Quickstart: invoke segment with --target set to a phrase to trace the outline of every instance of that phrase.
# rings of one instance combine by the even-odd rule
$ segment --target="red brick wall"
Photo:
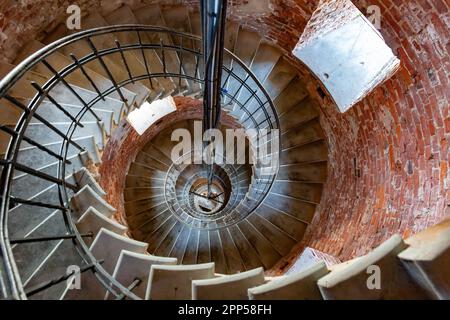
[[[333,106],[325,101],[322,106],[323,115],[322,124],[327,133],[330,153],[329,177],[318,212],[303,242],[296,248],[287,260],[292,263],[306,245],[346,260],[364,254],[397,232],[406,237],[438,222],[450,213],[450,177],[448,163],[450,157],[449,150],[450,141],[449,86],[450,65],[449,56],[449,7],[441,0],[371,0],[369,1],[354,1],[363,11],[369,4],[377,4],[382,10],[382,34],[403,62],[400,72],[346,114],[339,114]]]

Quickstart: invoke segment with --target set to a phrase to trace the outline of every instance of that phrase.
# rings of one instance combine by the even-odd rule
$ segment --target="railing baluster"
[[[223,87],[227,86],[227,84],[232,74],[234,74],[233,71],[234,69],[232,68],[230,69],[225,81],[224,82]]]
[[[98,51],[90,37],[86,38],[86,39],[89,45],[95,56],[99,61],[102,67],[108,76],[108,77],[113,84],[113,85],[115,89],[118,93],[124,103],[126,104],[127,108],[129,108],[128,100],[125,97],[122,91],[118,86],[117,83],[108,67],[107,66],[102,56],[99,55]]]
[[[49,154],[50,155],[61,161],[65,161],[66,164],[71,164],[71,161],[67,160],[68,159],[64,160],[64,158],[49,149],[35,141],[31,139],[26,136],[22,136],[22,139],[26,142]],[[18,133],[6,126],[0,125],[0,130],[12,136],[18,136]]]
[[[77,126],[84,127],[81,123],[66,110],[47,92],[44,91],[37,83],[33,82],[31,84],[39,93],[41,95],[49,99],[52,104],[54,105],[62,112],[71,120],[77,124]]]
[[[24,238],[12,239],[10,240],[10,244],[17,244],[30,243],[43,242],[61,240],[71,239],[75,239],[77,236],[77,234],[69,234],[65,235],[61,235],[45,237],[36,237]],[[91,238],[95,235],[92,232],[84,234],[79,235],[83,238]]]
[[[90,76],[88,74],[84,67],[79,61],[74,54],[71,53],[70,56],[74,62],[84,75],[90,83],[94,89],[103,101],[107,101],[106,100],[103,94],[102,94],[97,86]]]
[[[252,112],[242,123],[244,123],[250,119],[252,117],[268,103],[267,101],[266,103],[265,103],[259,107],[255,109],[256,110]]]
[[[41,178],[50,182],[52,182],[60,185],[64,185],[69,188],[75,191],[78,190],[78,187],[74,185],[57,178],[37,170],[28,167],[17,163],[14,163],[10,160],[8,160],[0,159],[0,165],[6,166],[7,165],[12,164],[14,168],[25,173]]]
[[[163,72],[165,76],[165,78],[167,78],[166,74],[167,74],[166,64],[165,51],[163,41],[164,40],[160,39],[160,45],[162,57],[163,67]]]
[[[42,60],[42,62],[54,75],[71,93],[81,102],[83,106],[91,112],[96,119],[98,121],[102,121],[101,120],[95,113],[88,105],[80,95],[73,89],[71,85],[67,83],[67,82],[59,73],[59,72],[54,69],[46,60]]]
[[[150,72],[147,60],[143,46],[141,35],[139,31],[137,31],[137,34],[142,56],[144,63],[145,68],[148,76],[151,89],[154,90],[153,81],[151,77],[150,76]]]
[[[246,102],[241,106],[241,109],[244,108],[247,103],[250,102],[251,99],[256,95],[257,91],[256,89],[255,91],[253,91],[252,95],[248,98]]]
[[[140,285],[142,282],[142,280],[138,278],[135,278],[128,288],[127,288],[130,292]],[[123,293],[116,297],[116,300],[124,300],[126,297],[127,296]]]
[[[37,285],[25,290],[25,294],[29,297],[34,295],[45,290],[58,284],[68,280],[68,279],[76,274],[76,271],[71,272],[73,273],[63,275],[54,279]],[[94,269],[97,263],[93,263],[80,268],[80,274],[90,270]],[[100,264],[104,262],[104,260],[103,260],[99,260],[96,262]]]
[[[200,59],[198,55],[195,55],[196,63],[194,78],[198,78],[199,76],[199,67]]]
[[[117,39],[115,40],[116,46],[119,50],[122,60],[123,63],[127,71],[129,78],[133,84],[135,83],[131,73],[131,71],[128,64],[122,48],[119,41]]]
[[[179,47],[180,51],[179,58],[179,76],[180,74],[179,81],[179,87],[181,87],[182,81],[181,75],[183,74],[183,54],[182,49],[183,41],[183,37],[181,37],[180,45]]]
[[[10,196],[10,201],[15,204],[21,204],[25,205],[41,207],[45,208],[59,210],[63,210],[61,211],[67,210],[66,208],[59,205],[57,205],[45,203],[35,201],[27,200]]]
[[[237,90],[236,91],[234,95],[232,97],[229,103],[227,104],[231,106],[232,103],[235,99],[236,101],[237,96],[240,92],[243,86],[246,82],[248,80],[249,76],[247,76],[243,83],[242,83],[240,88]]]
[[[61,137],[66,141],[67,141],[81,151],[85,151],[85,149],[71,139],[69,138],[63,133],[49,122],[39,115],[35,113],[33,116],[34,117],[38,120],[44,124]],[[10,96],[6,95],[5,97],[6,99],[20,108],[25,112],[29,113],[31,111],[30,110],[16,99]]]

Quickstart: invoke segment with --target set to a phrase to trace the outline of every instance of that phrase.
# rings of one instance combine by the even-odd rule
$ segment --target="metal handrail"
[[[133,76],[125,63],[129,78],[118,82],[110,75],[112,86],[103,90],[94,85],[96,96],[92,101],[84,101],[81,97],[77,97],[83,106],[77,115],[72,118],[66,132],[61,132],[44,119],[40,118],[36,112],[42,103],[58,85],[73,91],[72,87],[64,80],[74,72],[80,70],[90,62],[100,60],[116,53],[123,54],[130,51],[160,50],[162,54],[170,52],[194,55],[196,62],[200,61],[201,53],[193,49],[162,43],[147,43],[141,40],[141,35],[153,33],[179,37],[200,42],[200,37],[162,27],[139,25],[124,25],[122,26],[110,26],[83,31],[63,38],[43,48],[26,59],[0,81],[0,100],[7,101],[23,111],[14,129],[0,126],[0,131],[11,134],[10,142],[5,153],[5,157],[0,164],[1,171],[0,182],[1,191],[0,212],[0,295],[7,299],[26,299],[26,295],[13,255],[8,232],[8,215],[11,204],[22,204],[54,208],[61,211],[66,225],[67,234],[73,235],[70,239],[85,263],[106,289],[118,298],[140,299],[124,285],[112,278],[94,257],[78,231],[70,215],[69,202],[69,189],[74,187],[66,180],[66,166],[69,162],[68,157],[69,147],[73,146],[81,151],[81,147],[72,139],[87,111],[97,118],[93,109],[97,103],[114,93],[118,93],[122,101],[127,104],[120,90],[129,84],[144,80],[163,78],[177,78],[202,83],[198,63],[194,75],[189,75],[181,71],[179,73],[167,72],[165,62],[163,72],[159,73],[152,73],[147,70],[146,74]],[[31,141],[25,134],[32,118],[40,120],[51,132],[59,135],[63,139],[59,155],[48,153],[58,160],[58,177],[46,176],[42,172],[29,168],[29,173],[41,179],[49,179],[58,186],[59,204],[44,204],[16,198],[11,194],[12,182],[15,170],[21,167],[17,160],[21,143]],[[53,69],[46,60],[64,47],[104,35],[112,35],[121,32],[135,32],[139,39],[139,43],[123,45],[117,42],[115,47],[97,51],[93,49],[91,53],[83,57],[72,56],[73,63],[58,71]],[[39,64],[45,65],[54,75],[42,86],[35,85],[36,93],[29,104],[25,106],[11,96],[10,91],[25,75]],[[253,81],[259,85],[258,89],[261,94],[253,97],[264,113],[271,129],[279,128],[279,121],[273,103],[268,94],[247,66],[231,52],[226,51],[233,61],[249,74]],[[255,90],[230,69],[223,67],[224,73],[241,84],[241,90]],[[237,98],[222,90],[224,96],[247,112],[250,118],[254,117]],[[32,141],[39,149],[48,152],[45,147],[37,141]],[[252,119],[255,127],[260,128],[256,120]],[[261,96],[265,97],[266,101],[261,100]]]

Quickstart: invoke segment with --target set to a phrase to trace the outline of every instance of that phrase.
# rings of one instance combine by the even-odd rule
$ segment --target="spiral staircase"
[[[330,269],[320,263],[298,274],[273,278],[265,277],[264,270],[270,269],[301,240],[320,200],[327,173],[327,147],[321,127],[317,103],[310,97],[302,80],[280,50],[265,41],[258,35],[233,22],[226,23],[221,87],[224,113],[245,129],[268,130],[282,145],[267,156],[278,160],[268,165],[260,159],[254,164],[213,165],[212,197],[207,190],[208,172],[203,165],[181,165],[171,158],[171,133],[180,127],[193,133],[196,119],[192,117],[171,124],[156,134],[139,152],[128,170],[123,195],[126,225],[120,224],[116,218],[117,210],[105,200],[105,192],[99,184],[96,168],[101,164],[103,151],[116,129],[125,124],[127,115],[144,103],[170,96],[185,96],[200,100],[203,96],[205,67],[202,62],[201,15],[183,6],[161,7],[153,4],[136,10],[124,5],[107,15],[94,12],[83,19],[83,31],[71,34],[64,25],[59,26],[41,42],[32,41],[23,48],[13,65],[1,63],[0,105],[2,117],[0,130],[1,170],[1,235],[2,263],[0,271],[4,297],[15,299],[268,299],[445,298],[449,293],[448,277],[424,276],[427,263],[431,264],[446,251],[442,244],[430,257],[422,257],[420,250],[422,241],[413,241],[409,250],[402,239],[395,236],[368,255]],[[378,262],[390,269],[390,279],[382,279],[387,288],[380,291],[367,291],[364,269]],[[449,224],[431,231],[438,245]],[[70,283],[79,274],[81,290],[73,289]],[[247,141],[246,154],[254,152],[256,147]],[[435,281],[447,282],[447,287],[436,289]],[[219,127],[224,132],[228,127],[222,123]],[[74,271],[69,266],[80,267]]]

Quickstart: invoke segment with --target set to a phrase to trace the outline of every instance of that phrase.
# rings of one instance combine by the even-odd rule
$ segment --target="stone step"
[[[200,230],[199,233],[198,245],[197,256],[197,262],[195,262],[199,264],[206,263],[212,261],[210,249],[210,240],[209,231],[207,230]]]
[[[420,300],[429,298],[425,292],[415,283],[413,278],[408,273],[405,267],[397,256],[401,252],[407,248],[407,246],[399,235],[395,235],[373,250],[366,255],[346,264],[342,267],[334,270],[327,275],[318,280],[318,285],[324,299],[329,300],[353,300],[357,299],[372,300],[395,300],[416,299]],[[377,271],[379,276],[378,280],[380,286],[375,289],[369,288],[368,283],[376,285],[377,280],[370,282],[369,276],[377,276]]]
[[[245,267],[245,270],[251,270],[259,267],[263,265],[257,251],[248,240],[239,228],[235,225],[228,227],[229,232],[242,258],[243,263]]]
[[[114,16],[116,12],[109,13],[110,15],[102,16],[99,12],[94,12],[83,19],[83,30],[120,24],[116,22],[128,17],[121,15]],[[119,83],[125,80],[129,80],[129,75],[122,58],[121,54],[118,52],[104,57],[104,61],[116,82]],[[153,90],[147,81],[138,81],[125,87],[137,94],[138,106],[148,98],[153,99],[158,97],[162,93],[157,90],[159,87],[158,83],[155,79],[155,90]],[[123,32],[112,35],[108,34],[97,36],[92,38],[94,44],[98,50],[106,49],[117,48],[115,41],[116,39],[124,47],[127,43],[127,32]],[[137,55],[135,51],[125,50],[123,53],[131,74],[134,77],[145,75],[146,71],[144,65],[137,59]],[[102,74],[107,74],[106,70],[97,61],[91,68]],[[88,46],[84,48],[80,48],[85,55],[91,48]],[[137,44],[137,41],[131,44]]]
[[[323,189],[321,184],[316,184],[306,183],[295,181],[287,181],[277,180],[272,186],[271,193],[282,195],[288,195],[291,197],[303,200],[314,203],[319,204],[322,194],[322,189]]]
[[[428,294],[432,299],[446,300],[450,299],[450,244],[450,219],[448,218],[442,222],[415,235],[405,240],[409,247],[400,253],[398,256],[408,271],[411,276]]]
[[[166,174],[165,172],[153,169],[149,167],[143,166],[136,163],[132,163],[128,172],[129,179],[127,179],[128,183],[129,183],[130,187],[151,187],[155,183],[159,185],[159,181],[164,181]],[[139,176],[143,181],[137,181]]]
[[[246,66],[250,68],[259,46],[261,40],[260,36],[256,33],[252,32],[246,30],[241,27],[239,30],[238,35],[234,49],[234,53]],[[226,91],[232,96],[238,96],[242,88],[242,84],[232,75],[229,80],[226,86]],[[232,61],[233,74],[240,80],[246,78],[248,74],[239,64],[234,61]],[[224,99],[224,103],[228,103],[230,101],[228,99]],[[243,91],[247,91],[244,88]]]
[[[306,223],[310,223],[313,217],[316,208],[316,204],[303,200],[279,194],[269,193],[263,204],[283,212],[292,216]]]
[[[296,243],[295,239],[292,238],[283,231],[279,229],[256,213],[254,213],[247,218],[247,221],[253,225],[272,245],[276,249],[280,255],[284,256],[288,254],[290,250]]]
[[[133,237],[136,239],[150,243],[147,239],[149,237],[160,227],[165,223],[171,215],[171,213],[165,203],[161,203],[161,204],[147,210],[138,215],[134,216],[129,216],[127,219],[130,226]],[[152,242],[151,245],[155,245]]]
[[[321,294],[317,286],[317,281],[329,272],[324,262],[320,262],[313,266],[312,266],[301,272],[283,276],[278,279],[268,282],[260,286],[248,289],[248,296],[250,300],[322,300]]]
[[[216,266],[216,272],[220,273],[221,274],[226,274],[227,272],[227,263],[225,259],[224,251],[221,240],[218,230],[210,230],[209,233],[209,239],[210,243],[209,243],[211,258],[211,260],[215,262]]]
[[[99,232],[103,228],[116,233],[122,236],[127,230],[127,228],[116,221],[112,219],[107,217],[101,213],[93,207],[89,207],[76,223],[77,228],[80,233],[83,234],[93,233],[93,237],[96,237]],[[85,243],[89,245],[94,241],[90,238],[86,238]]]
[[[296,105],[284,113],[280,117],[281,133],[288,136],[290,132],[300,127],[307,126],[311,125],[310,121],[319,117],[318,104],[314,100],[310,98],[306,98]]]
[[[14,257],[23,285],[27,286],[30,281],[43,265],[45,265],[47,261],[62,243],[69,240],[52,240],[54,241],[34,242],[18,244],[13,246],[12,250]],[[49,237],[67,234],[67,227],[62,213],[57,211],[51,214],[37,225],[24,237],[28,238]]]
[[[157,5],[150,5],[139,9],[135,11],[136,19],[142,24],[165,27],[166,25],[162,15],[161,8]],[[178,74],[180,67],[180,61],[178,55],[173,51],[168,50],[165,53],[164,59],[166,63],[166,68],[167,72],[172,73]],[[173,45],[172,40],[168,33],[147,33],[147,40],[151,43],[156,44],[160,44],[161,40],[166,45]],[[173,83],[178,85],[177,92],[182,92],[190,88],[186,80],[181,80],[181,86],[182,87],[178,86],[179,80],[175,78],[172,78]],[[163,61],[163,57],[160,50],[156,50],[160,60]]]
[[[89,207],[93,207],[100,212],[105,216],[109,218],[113,216],[116,212],[116,209],[109,204],[100,196],[88,185],[86,185],[78,192],[71,198],[70,204],[72,211],[73,216],[78,220],[84,212],[85,213]]]
[[[111,74],[113,79],[118,83],[129,80],[129,76],[123,63],[120,53],[115,53],[103,57],[104,62]],[[60,48],[60,52],[69,57],[72,53],[79,59],[92,53],[92,50],[86,41],[78,41]],[[123,87],[129,91],[132,92],[136,95],[135,102],[139,106],[150,96],[155,94],[148,89],[145,85],[138,81],[138,82],[128,84]],[[85,30],[92,29],[98,27],[108,26],[108,24],[98,12],[94,12],[83,18],[82,28]],[[113,38],[109,35],[100,35],[92,38],[94,44],[98,50],[116,48],[116,45]],[[111,81],[112,80],[107,72],[98,60],[93,60],[85,66]],[[134,55],[124,51],[125,58],[130,65],[136,59]],[[131,106],[131,101],[129,101],[127,105]]]
[[[64,78],[69,83],[93,92],[96,90],[92,85],[90,80],[86,77],[80,69],[77,69]],[[72,59],[59,52],[55,52],[46,58],[46,60],[58,73],[68,66],[74,63]],[[89,77],[100,91],[104,91],[114,86],[110,79],[108,79],[87,67],[83,67]],[[45,47],[45,44],[35,40],[32,40],[25,45],[21,50],[14,63],[16,65],[29,56]],[[39,63],[32,70],[43,75],[49,80],[55,74],[44,65],[45,64]],[[136,95],[132,92],[124,88],[123,93],[124,97],[128,100],[130,104],[134,103]],[[116,92],[109,94],[110,98],[121,100],[120,95]]]
[[[80,189],[87,185],[101,197],[105,197],[106,193],[96,180],[92,174],[87,168],[84,167],[74,173],[74,177],[78,186],[80,187]]]
[[[60,141],[62,137],[52,129],[45,124],[38,122],[34,123],[30,123],[25,131],[25,135],[29,138],[39,142],[41,144],[48,144]],[[94,136],[96,142],[99,148],[103,150],[106,138],[105,132],[103,124],[96,122],[80,122],[84,126],[82,127],[77,126],[73,132],[72,138],[77,138],[89,136]],[[61,133],[65,135],[72,131],[74,126],[69,122],[55,122],[51,124]],[[20,146],[21,148],[30,147],[31,145],[27,142],[23,141]]]
[[[268,206],[263,203],[257,210],[258,214],[265,219],[278,228],[283,231],[291,237],[297,240],[297,241],[301,241],[306,231],[308,224],[298,219],[293,215],[286,214],[285,212],[280,211]]]
[[[291,80],[283,90],[274,100],[274,104],[276,108],[277,112],[280,117],[290,110],[291,110],[301,103],[305,99],[309,96],[308,92],[306,88],[306,84],[304,82],[301,78],[296,76]]]
[[[309,182],[325,183],[327,178],[327,168],[328,166],[326,161],[322,161],[324,162],[320,162],[304,165],[300,164],[284,165],[280,166],[277,178],[283,180]]]
[[[328,152],[326,142],[322,140],[314,142],[283,150],[280,156],[280,164],[282,165],[301,164],[305,164],[315,162],[320,162],[327,161],[328,157]]]
[[[172,225],[170,220],[165,223],[168,223],[173,226],[169,230],[166,234],[165,232],[165,237],[161,240],[157,248],[154,253],[154,254],[164,256],[170,256],[170,254],[181,232],[183,232],[185,225],[181,221],[177,220],[175,224]]]
[[[139,279],[141,282],[132,292],[143,300],[145,297],[150,271],[153,265],[177,265],[177,259],[172,258],[160,257],[123,250],[120,255],[112,276],[115,279],[125,287],[129,287],[135,279]],[[111,294],[107,294],[107,298],[112,298]]]
[[[152,169],[159,170],[157,171],[167,172],[169,168],[169,165],[161,161],[160,162],[158,158],[151,157],[153,156],[144,152],[140,152],[136,157],[134,161],[134,162],[138,164],[143,165]]]
[[[162,15],[165,25],[172,30],[192,34],[192,30],[188,7],[180,5],[167,8],[162,11]],[[182,61],[183,71],[186,75],[193,77],[198,76],[199,78],[198,70],[196,70],[197,60],[194,55],[187,53],[178,53],[179,60]],[[195,46],[193,40],[187,39],[182,41],[179,36],[173,35],[172,34],[171,39],[174,45],[179,47],[181,46],[188,49],[193,49],[201,43],[199,40]],[[188,81],[190,88],[190,93],[194,93],[201,90],[201,86],[199,83],[192,81]]]
[[[192,281],[192,300],[248,300],[248,289],[254,287],[262,285],[265,281],[263,269],[260,268],[228,276],[219,277],[211,279],[197,280]]]
[[[141,200],[151,198],[165,194],[164,193],[164,189],[160,187],[154,187],[152,188],[125,188],[124,191],[124,198],[125,202],[127,202],[137,200]]]
[[[178,221],[171,213],[165,214],[165,212],[161,214],[161,222],[155,223],[149,223],[148,225],[152,228],[151,231],[146,234],[145,238],[147,243],[149,243],[149,252],[155,255],[157,250],[167,236]]]
[[[35,82],[42,87],[47,81],[47,77],[39,73],[32,71],[28,71],[17,81],[16,85],[11,88],[10,93],[12,97],[28,100],[33,99],[37,92],[35,88],[30,83]],[[49,95],[60,104],[84,106],[82,102],[63,84],[58,84],[50,90]],[[116,117],[121,115],[125,107],[123,102],[113,98],[105,97],[105,100],[100,100],[95,104],[95,108],[105,110],[110,110],[115,113]],[[97,93],[85,89],[72,84],[71,85],[72,88],[79,97],[87,104],[97,98]],[[14,65],[5,65],[4,63],[0,63],[1,68],[14,69]],[[5,103],[2,99],[1,104]]]
[[[64,240],[59,242],[59,245],[55,247],[52,253],[45,261],[36,272],[33,277],[25,286],[25,290],[32,288],[34,286],[39,285],[58,278],[67,274],[68,266],[78,266],[83,267],[84,263],[82,258],[71,240]],[[61,299],[67,289],[66,281],[62,282],[36,294],[28,298],[31,300],[54,300]],[[37,254],[37,252],[33,252],[33,256]]]
[[[198,259],[199,242],[200,230],[198,229],[191,229],[190,232],[189,239],[187,243],[185,251],[182,259],[181,264],[189,265],[192,264],[196,264]],[[208,262],[211,261],[210,259]]]
[[[11,238],[20,238],[28,235],[43,222],[51,216],[55,214],[61,214],[58,210],[35,206],[30,211],[30,206],[20,204],[9,210],[8,223],[8,233]],[[58,186],[54,184],[39,193],[34,193],[32,197],[27,200],[55,205],[60,205]],[[69,190],[68,191],[69,196],[74,194]]]
[[[281,136],[281,146],[283,150],[292,148],[323,140],[326,138],[324,134],[323,130],[320,125],[318,117],[312,120],[288,131]]]
[[[140,24],[130,7],[126,5],[124,5],[103,17],[105,22],[111,25],[134,24]],[[145,67],[145,63],[143,60],[141,51],[133,50],[135,51],[128,51],[126,58],[130,57],[130,62],[128,63],[132,75],[137,76],[142,75],[146,75],[147,71]],[[118,40],[122,46],[137,44],[139,43],[139,35],[135,32],[117,32],[115,35],[115,40]],[[141,81],[149,90],[157,92],[164,92],[164,87],[160,85],[159,80],[156,79],[150,83],[149,81]],[[145,41],[145,32],[143,32],[144,40],[142,35],[140,40]],[[153,61],[147,61],[147,65]]]
[[[54,182],[41,178],[36,175],[26,173],[19,171],[17,171],[13,179],[11,191],[11,195],[17,198],[23,199],[27,199],[31,198],[42,191],[45,190],[54,184]],[[66,164],[65,170],[66,174],[65,177],[67,182],[73,183],[72,173],[76,171],[85,165],[89,161],[87,151],[82,153],[74,155],[67,159],[72,162],[70,164]],[[59,178],[59,163],[57,161],[37,169],[37,171],[51,176],[55,178]]]
[[[164,195],[160,195],[156,196],[144,199],[125,202],[125,209],[129,216],[134,216],[156,205],[158,205],[164,202],[165,200]]]
[[[227,228],[223,228],[218,230],[221,243],[222,248],[223,246],[223,251],[225,258],[227,269],[226,274],[232,274],[237,273],[243,270],[245,270],[245,266],[242,260],[242,258],[236,245],[230,233]]]
[[[270,269],[282,256],[274,247],[272,243],[251,223],[247,219],[238,223],[237,226],[245,237],[255,250],[260,258],[263,265],[265,269]]]
[[[87,122],[96,122],[97,120],[94,114],[100,119],[107,135],[109,136],[112,134],[113,126],[113,119],[115,119],[115,111],[92,108],[92,112],[88,111],[85,112],[80,121]],[[44,101],[40,104],[39,108],[36,113],[49,122],[54,123],[67,122],[71,120],[66,114],[56,107],[53,103]],[[60,105],[64,110],[75,118],[76,118],[79,113],[83,111],[82,107],[74,105],[60,104]],[[29,123],[40,123],[40,121],[34,118]],[[117,118],[116,116],[116,122],[120,117],[121,110]],[[28,105],[29,100],[28,102],[24,105]]]
[[[205,264],[174,266],[152,265],[149,278],[149,283],[145,298],[148,300],[192,300],[192,281],[194,280],[209,279],[214,277],[214,271],[215,267],[214,263],[209,263]]]
[[[186,225],[184,225],[181,231],[176,237],[175,243],[173,244],[172,248],[169,253],[168,256],[176,258],[182,263],[184,255],[187,249],[187,247],[189,243],[190,236],[192,229]]]
[[[113,274],[116,265],[122,251],[125,250],[142,254],[146,253],[147,248],[147,244],[119,235],[109,230],[102,228],[95,238],[90,248],[90,251],[97,260],[104,260],[102,266],[108,274]],[[72,290],[68,291],[64,298],[68,300],[101,300],[105,298],[106,290],[97,279],[92,272],[85,272],[81,278],[81,290]]]
[[[36,147],[26,147],[19,150],[17,162],[30,168],[35,169],[43,168],[56,162],[59,160],[52,155]],[[74,139],[74,142],[86,148],[89,157],[94,163],[99,164],[99,158],[98,149],[93,136],[87,136]],[[44,147],[59,155],[63,144],[62,140],[59,142],[45,144]],[[80,150],[71,145],[69,145],[66,158],[71,158],[80,153]],[[19,172],[15,172],[15,177],[22,174]]]

